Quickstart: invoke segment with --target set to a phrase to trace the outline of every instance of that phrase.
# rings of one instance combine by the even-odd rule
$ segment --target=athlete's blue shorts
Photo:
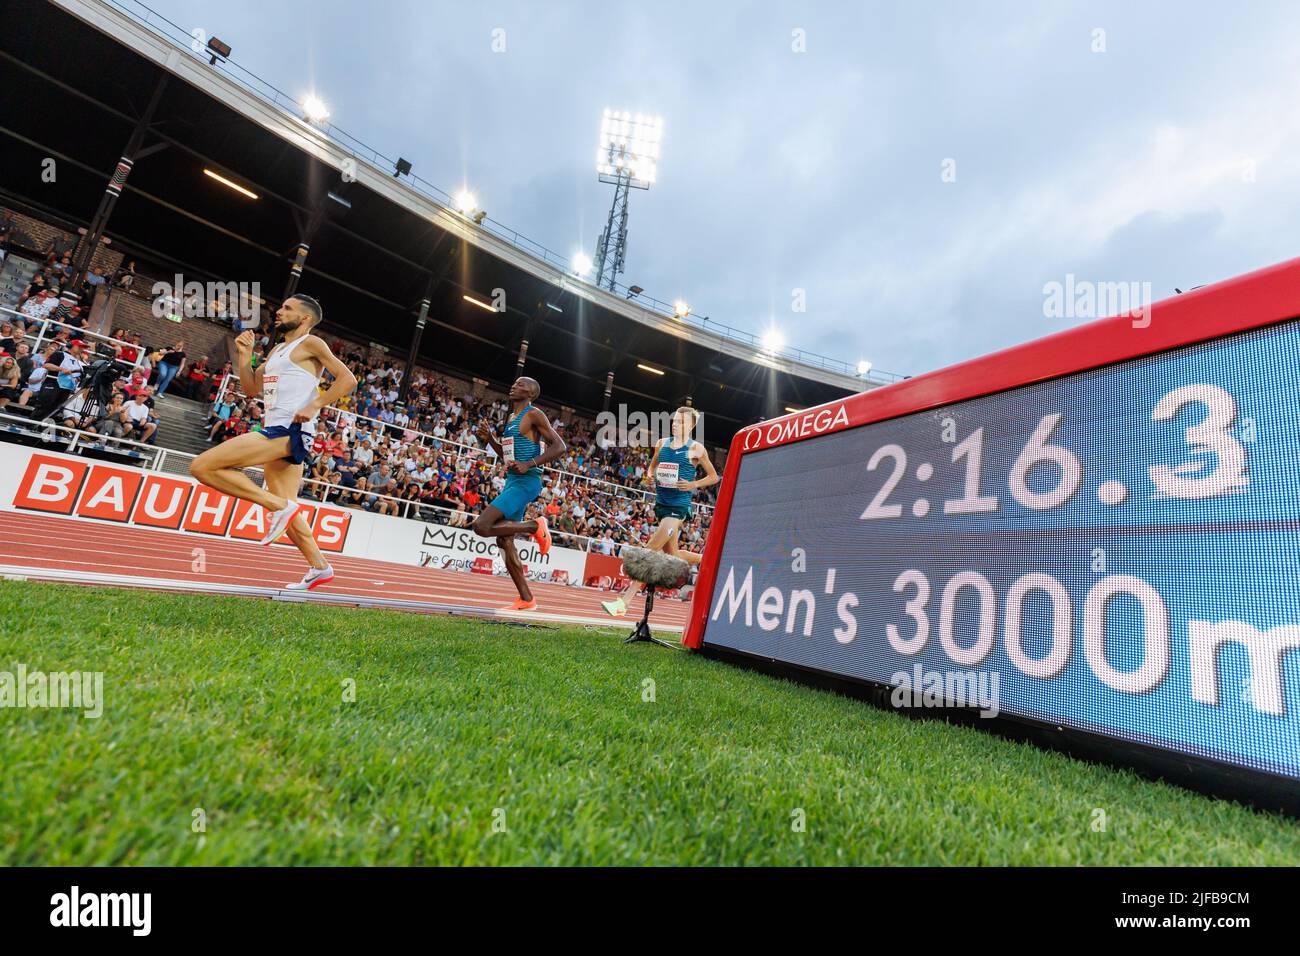
[[[502,492],[490,502],[490,506],[498,508],[506,520],[515,521],[522,520],[529,505],[541,495],[543,483],[540,475],[512,475],[507,478]]]
[[[266,427],[259,433],[269,440],[288,436],[290,453],[285,459],[297,464],[309,463],[314,457],[309,444],[311,436],[304,434],[300,423],[292,423],[287,426],[272,426]]]
[[[661,520],[668,518],[675,518],[687,523],[693,517],[693,504],[689,502],[682,504],[672,504],[657,502],[654,511],[656,519]]]

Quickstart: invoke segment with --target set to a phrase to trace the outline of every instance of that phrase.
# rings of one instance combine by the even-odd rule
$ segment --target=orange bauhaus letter
[[[71,514],[89,466],[85,463],[39,454],[32,456],[15,494],[13,503],[15,507],[67,515]]]
[[[96,465],[91,470],[76,510],[78,516],[88,517],[121,522],[127,521],[144,477],[139,471]]]
[[[149,475],[146,479],[143,491],[135,508],[132,520],[134,524],[173,529],[178,529],[185,513],[187,503],[194,486],[184,479]]]
[[[314,537],[319,548],[323,551],[338,553],[343,551],[347,536],[351,517],[347,512],[321,508],[318,512],[313,531]]]
[[[182,527],[187,531],[216,535],[224,535],[234,513],[234,498],[202,484],[197,484]]]

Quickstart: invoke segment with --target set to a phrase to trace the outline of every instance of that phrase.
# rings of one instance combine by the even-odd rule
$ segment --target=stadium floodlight
[[[260,197],[255,193],[224,176],[208,168],[204,168],[203,173],[207,176],[235,191],[251,199],[257,200]]]
[[[687,318],[690,314],[691,310],[688,304],[681,300],[676,300],[673,307],[675,317],[681,319]]]
[[[761,340],[763,350],[768,353],[775,354],[784,348],[785,344],[785,336],[777,329],[773,327],[765,332]]]
[[[600,142],[597,155],[597,171],[602,181],[617,184],[626,178],[634,188],[646,189],[655,182],[663,128],[663,118],[631,114],[627,111],[617,112],[606,109],[602,120]]]
[[[603,113],[596,162],[599,182],[615,185],[615,191],[606,226],[597,244],[595,284],[614,291],[617,276],[624,271],[626,252],[629,190],[633,188],[647,189],[657,180],[657,167],[664,123],[662,118],[607,109]]]
[[[214,66],[217,65],[219,59],[225,60],[229,60],[232,50],[231,46],[215,36],[209,39],[207,43],[207,49],[210,55],[210,65]]]
[[[580,277],[585,277],[590,274],[593,267],[593,263],[590,257],[583,252],[579,251],[572,258],[572,267],[574,274]]]
[[[873,366],[872,362],[865,360],[860,360],[857,366],[857,374],[860,376],[866,376],[871,370]]]
[[[307,96],[303,102],[302,106],[306,119],[311,122],[317,124],[323,123],[329,118],[330,114],[325,104],[320,98],[313,94]]]
[[[403,175],[410,175],[413,167],[411,162],[403,158],[399,158],[395,164],[395,168],[394,177],[397,178]]]
[[[453,208],[459,213],[477,224],[481,224],[486,215],[486,211],[479,209],[477,205],[477,196],[466,188],[461,188],[452,198]]]

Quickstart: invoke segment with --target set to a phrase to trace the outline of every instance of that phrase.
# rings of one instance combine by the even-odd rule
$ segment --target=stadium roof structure
[[[543,382],[545,400],[590,413],[602,410],[608,372],[613,372],[613,402],[648,412],[670,410],[688,397],[709,417],[708,441],[725,443],[742,425],[881,385],[891,378],[876,372],[864,380],[848,363],[791,349],[768,353],[754,336],[696,316],[677,318],[666,302],[599,289],[575,276],[568,260],[487,218],[478,224],[455,209],[452,198],[419,178],[394,175],[395,163],[329,124],[308,121],[300,104],[230,61],[209,62],[210,54],[192,50],[190,34],[132,0],[50,0],[9,19],[0,37],[0,200],[81,225],[89,222],[126,143],[156,94],[152,123],[106,232],[125,253],[182,269],[188,279],[260,283],[264,298],[279,301],[298,243],[310,244],[300,289],[323,300],[327,322],[390,349],[395,359],[406,358],[421,300],[432,302],[418,354],[420,363],[502,384],[514,380],[521,341],[529,340],[525,370]],[[485,310],[497,289],[504,290],[505,312]],[[56,159],[55,181],[44,182],[42,160]]]

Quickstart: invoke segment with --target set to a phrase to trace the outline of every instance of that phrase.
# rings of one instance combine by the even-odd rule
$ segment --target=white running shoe
[[[269,545],[284,534],[290,522],[300,506],[298,502],[290,499],[285,507],[271,514],[268,531],[260,541],[260,545]]]
[[[307,573],[300,582],[288,584],[284,589],[297,591],[304,590],[311,590],[334,579],[335,575],[333,567],[328,565],[322,569],[309,568]]]

